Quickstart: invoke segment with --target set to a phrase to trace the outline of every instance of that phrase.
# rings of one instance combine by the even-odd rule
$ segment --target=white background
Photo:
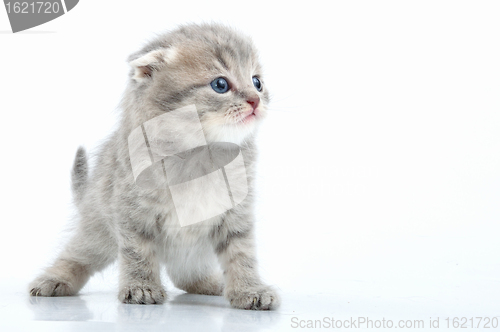
[[[292,3],[282,2],[96,1],[81,1],[69,14],[23,33],[12,34],[5,11],[0,9],[0,85],[1,217],[0,247],[2,267],[2,287],[24,292],[27,283],[55,257],[68,235],[72,211],[69,172],[78,145],[93,149],[111,133],[118,117],[117,107],[128,76],[127,56],[155,34],[188,22],[216,21],[231,25],[252,36],[261,53],[266,83],[273,96],[270,114],[259,135],[258,251],[262,276],[284,293],[323,294],[330,308],[345,308],[353,299],[379,309],[378,314],[389,316],[407,307],[428,309],[426,315],[499,315],[500,281],[500,4],[495,1],[353,1]],[[83,292],[99,289],[116,291],[116,265],[93,279]]]

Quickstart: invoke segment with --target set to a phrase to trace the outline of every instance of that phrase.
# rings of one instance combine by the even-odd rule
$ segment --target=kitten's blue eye
[[[260,80],[255,75],[252,79],[253,81],[253,83],[255,87],[259,92],[262,91],[262,84]]]
[[[215,92],[216,91],[218,93],[224,93],[228,91],[229,89],[229,84],[224,78],[220,77],[211,82],[211,86]]]

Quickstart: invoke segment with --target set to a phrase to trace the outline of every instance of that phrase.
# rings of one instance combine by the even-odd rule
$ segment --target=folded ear
[[[173,56],[173,50],[169,49],[157,49],[146,54],[134,60],[129,62],[130,66],[134,69],[133,79],[138,82],[141,82],[153,76],[153,72],[158,70],[168,62]]]

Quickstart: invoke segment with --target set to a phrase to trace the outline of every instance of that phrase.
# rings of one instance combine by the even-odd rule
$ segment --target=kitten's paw
[[[280,304],[280,298],[276,291],[272,287],[268,286],[259,286],[238,290],[227,290],[225,293],[225,297],[229,300],[231,305],[236,308],[244,309],[249,310],[272,310],[278,308]]]
[[[46,277],[39,277],[30,284],[29,288],[29,292],[31,296],[43,296],[47,297],[58,296],[68,296],[75,295],[73,288],[68,282],[56,278]]]
[[[118,297],[121,302],[129,304],[161,304],[165,301],[167,297],[166,293],[161,286],[147,285],[131,285],[123,287],[120,291]]]

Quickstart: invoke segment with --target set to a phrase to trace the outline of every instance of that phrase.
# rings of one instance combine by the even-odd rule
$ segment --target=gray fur
[[[81,201],[85,191],[88,178],[88,166],[86,153],[84,147],[79,147],[76,154],[71,174],[73,195],[74,198],[77,203]]]
[[[254,137],[259,124],[265,116],[269,98],[256,52],[251,40],[230,28],[215,24],[183,26],[172,32],[160,35],[128,59],[131,64],[130,80],[121,104],[122,114],[119,127],[101,147],[96,165],[89,178],[85,150],[78,149],[72,173],[74,197],[79,214],[79,223],[75,233],[52,266],[30,284],[30,294],[34,296],[63,296],[76,294],[94,273],[101,270],[118,258],[120,269],[119,300],[125,303],[158,304],[167,298],[160,279],[160,267],[165,264],[170,278],[176,286],[189,292],[225,296],[235,308],[264,310],[276,308],[279,304],[279,297],[274,289],[262,283],[256,269],[253,226],[253,189],[256,153]],[[184,227],[179,227],[169,190],[164,187],[146,190],[140,188],[134,182],[129,155],[127,139],[131,131],[146,121],[162,114],[193,103],[197,108],[207,142],[228,141],[240,145],[245,164],[249,193],[243,202],[227,212],[202,222]],[[217,77],[227,77],[233,89],[225,94],[217,94],[210,86],[210,82]],[[252,106],[246,101],[258,97],[261,101],[252,122],[243,122],[243,114]],[[260,93],[252,85],[252,76],[258,76],[264,85]]]

